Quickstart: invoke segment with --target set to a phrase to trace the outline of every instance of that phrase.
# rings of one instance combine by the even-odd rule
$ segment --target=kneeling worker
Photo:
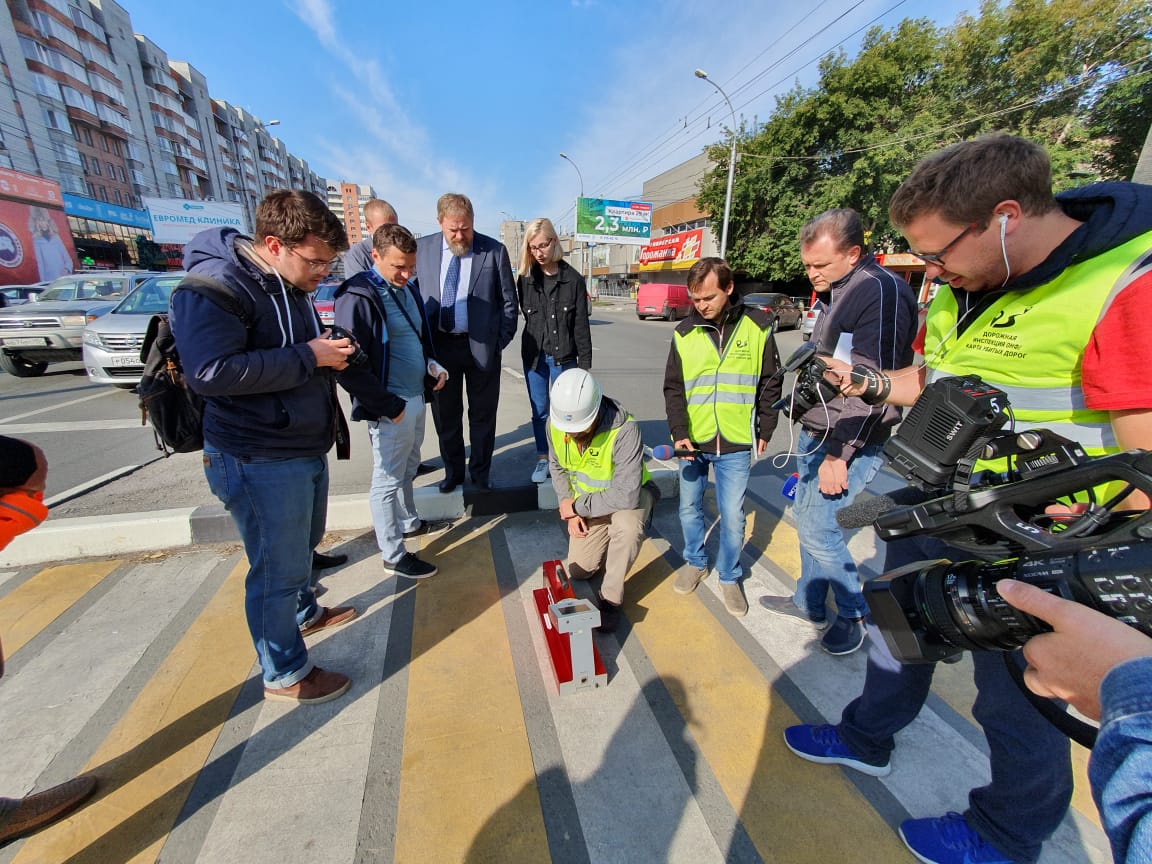
[[[612,633],[618,625],[625,578],[641,548],[648,519],[659,493],[643,461],[643,446],[638,425],[616,401],[603,395],[600,385],[586,369],[571,369],[559,374],[550,391],[549,427],[550,473],[559,503],[560,517],[566,521],[569,535],[568,573],[571,579],[588,579],[603,570],[603,581],[598,597],[601,616],[600,632]]]

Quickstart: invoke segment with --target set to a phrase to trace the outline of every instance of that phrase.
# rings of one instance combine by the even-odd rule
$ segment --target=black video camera
[[[344,339],[348,339],[353,349],[353,353],[347,356],[346,361],[349,367],[355,366],[358,367],[368,363],[368,357],[350,332],[340,326],[332,325],[327,338],[330,340]]]
[[[785,374],[795,371],[797,375],[792,391],[772,405],[773,410],[781,410],[793,421],[798,421],[808,410],[817,405],[826,403],[840,395],[838,388],[824,377],[828,367],[824,361],[816,352],[816,346],[808,342],[796,350],[776,373],[774,377],[781,377]]]
[[[1120,511],[1117,506],[1134,490],[1152,495],[1152,454],[1139,450],[1092,458],[1075,443],[1044,429],[999,433],[1010,412],[1005,394],[973,377],[943,379],[928,385],[884,451],[908,480],[938,496],[884,513],[872,524],[884,541],[926,534],[972,553],[980,560],[919,562],[865,582],[864,591],[872,614],[894,656],[902,662],[932,662],[952,657],[964,650],[1014,650],[1050,627],[1006,603],[994,587],[998,580],[1012,577],[1102,612],[1152,636],[1152,548],[1144,542],[1152,537],[1152,511]],[[1084,513],[1048,515],[1046,505],[1081,493],[1090,499]],[[975,459],[1006,459],[1005,471],[971,473]],[[1097,502],[1095,490],[1107,484],[1107,500]]]

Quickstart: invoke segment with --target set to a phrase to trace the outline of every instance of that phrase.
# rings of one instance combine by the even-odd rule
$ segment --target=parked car
[[[801,334],[804,341],[810,340],[823,309],[823,303],[812,306],[805,311],[801,326]]]
[[[0,310],[0,368],[17,377],[36,377],[42,375],[51,362],[78,361],[82,359],[82,333],[86,324],[107,313],[142,281],[158,274],[141,271],[97,271],[67,275],[53,281],[36,302]]]
[[[759,309],[766,313],[774,322],[777,330],[794,329],[800,326],[803,315],[800,309],[792,299],[784,294],[774,293],[754,293],[744,296],[743,301],[745,306]]]
[[[326,327],[331,327],[334,323],[334,294],[341,282],[328,282],[320,284],[312,296],[313,302],[321,322]]]
[[[648,317],[657,317],[672,321],[685,317],[694,308],[686,286],[663,283],[640,284],[636,297],[636,312],[638,319],[643,320]]]
[[[181,271],[145,279],[109,312],[93,321],[84,328],[82,336],[84,365],[90,381],[131,389],[138,384],[143,370],[140,353],[148,325],[153,315],[167,312],[170,294],[185,275]]]
[[[35,302],[46,288],[46,282],[34,285],[10,285],[0,287],[0,308],[19,305],[29,302]]]

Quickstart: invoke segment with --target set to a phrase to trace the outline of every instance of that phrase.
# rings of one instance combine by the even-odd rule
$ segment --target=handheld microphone
[[[872,525],[875,520],[888,512],[898,508],[919,504],[932,499],[937,496],[913,487],[905,487],[896,490],[889,494],[880,494],[860,499],[838,511],[836,515],[836,521],[842,529],[852,530]]]
[[[658,445],[652,449],[652,457],[658,460],[669,460],[673,458],[684,457],[693,457],[700,451],[674,448],[669,445]]]

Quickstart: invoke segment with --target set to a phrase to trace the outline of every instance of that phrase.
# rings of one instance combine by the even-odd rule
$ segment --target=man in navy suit
[[[462,194],[447,193],[437,201],[437,219],[442,232],[417,239],[416,283],[425,303],[438,362],[449,372],[448,382],[432,402],[433,414],[446,474],[438,489],[447,494],[464,482],[465,474],[463,419],[465,388],[467,393],[470,446],[468,470],[472,483],[482,489],[490,488],[490,470],[494,445],[501,370],[501,353],[515,335],[518,312],[517,297],[510,263],[505,247],[495,239],[474,232],[474,212],[470,200]]]

